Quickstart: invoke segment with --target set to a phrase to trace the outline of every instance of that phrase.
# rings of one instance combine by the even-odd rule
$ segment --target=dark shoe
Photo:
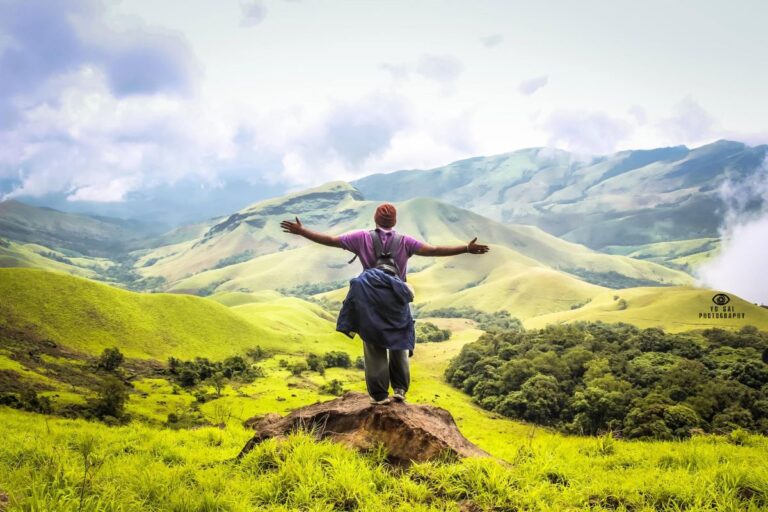
[[[395,389],[394,392],[393,397],[396,401],[400,402],[404,402],[405,400],[405,391],[401,389]]]
[[[385,405],[390,403],[391,399],[388,397],[378,401],[373,398],[370,399],[370,403],[376,405]]]

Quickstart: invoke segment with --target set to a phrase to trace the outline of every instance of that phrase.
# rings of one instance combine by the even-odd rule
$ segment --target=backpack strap
[[[399,233],[395,233],[395,235],[389,246],[389,253],[394,256],[394,255],[399,248],[403,238],[403,235]]]
[[[370,234],[372,239],[374,248],[374,252],[376,259],[380,258],[383,253],[383,248],[381,239],[377,230],[370,230]]]
[[[374,247],[375,256],[377,259],[384,254],[384,250],[381,238],[379,232],[376,230],[370,230],[370,232]],[[401,234],[396,232],[393,238],[388,247],[387,253],[393,256],[399,248],[403,237]]]

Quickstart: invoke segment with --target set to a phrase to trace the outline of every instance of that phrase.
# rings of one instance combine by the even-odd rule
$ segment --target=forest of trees
[[[610,431],[631,438],[673,439],[687,437],[696,432],[728,432],[737,428],[768,434],[768,365],[763,361],[768,345],[768,333],[748,325],[737,332],[715,329],[670,334],[656,328],[640,329],[629,324],[579,323],[565,325],[551,325],[543,329],[528,331],[499,331],[486,333],[476,342],[466,345],[446,370],[446,378],[453,385],[468,393],[483,407],[509,417],[554,427],[566,432],[592,434]]]
[[[491,313],[478,310],[472,307],[448,307],[446,308],[434,309],[426,311],[416,309],[414,317],[419,318],[431,317],[438,318],[462,318],[474,320],[477,324],[479,329],[486,331],[497,330],[509,330],[520,331],[524,329],[520,320],[511,316],[509,312],[504,310]]]

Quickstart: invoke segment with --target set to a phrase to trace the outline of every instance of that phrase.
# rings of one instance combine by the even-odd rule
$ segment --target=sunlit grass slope
[[[325,352],[333,350],[342,350],[354,355],[361,354],[360,340],[353,340],[335,330],[337,320],[319,306],[295,297],[284,297],[266,302],[257,302],[230,307],[231,311],[256,325],[263,325],[276,334],[273,341],[259,345],[264,348],[282,353],[296,353]]]
[[[526,319],[523,323],[526,328],[540,328],[550,323],[557,323],[581,320],[590,321],[600,320],[607,323],[620,321],[643,327],[660,327],[667,331],[677,332],[685,330],[713,327],[730,328],[739,328],[746,325],[753,325],[761,329],[768,329],[768,309],[757,306],[729,293],[731,300],[727,307],[732,307],[734,312],[745,313],[745,318],[699,318],[699,312],[710,312],[710,308],[715,306],[711,298],[719,291],[688,286],[662,288],[652,287],[641,287],[606,291],[594,297],[591,302],[577,309],[548,314]]]
[[[262,290],[258,292],[220,292],[208,297],[208,299],[213,300],[229,307],[252,303],[256,303],[265,302],[282,298],[283,296],[279,292],[272,290]]]
[[[84,279],[33,269],[0,269],[0,324],[15,329],[28,329],[77,351],[96,353],[107,347],[116,346],[129,357],[164,359],[170,356],[190,359],[196,356],[220,359],[255,346],[289,348],[314,335],[313,328],[321,329],[323,333],[333,332],[331,322],[318,316],[316,306],[301,301],[288,299],[275,310],[265,307],[257,311],[235,311],[213,301],[197,297],[167,294],[142,294],[125,291]],[[292,326],[289,321],[280,317],[280,311],[294,318],[301,316],[305,324]],[[308,319],[316,317],[311,326]],[[345,338],[339,333],[337,340]]]
[[[567,310],[572,305],[582,303],[607,288],[585,282],[571,275],[535,262],[507,248],[494,246],[489,254],[481,257],[467,255],[441,260],[432,266],[408,278],[415,289],[416,303],[426,310],[448,307],[473,307],[480,310],[491,311],[507,310],[522,319],[548,312]]]
[[[603,251],[612,254],[620,254],[634,258],[647,260],[684,269],[691,272],[699,265],[716,255],[720,249],[720,241],[716,238],[698,238],[696,239],[661,242],[641,245],[613,246],[603,247]]]
[[[24,244],[11,241],[0,240],[0,267],[5,268],[19,267],[24,268],[38,268],[58,272],[62,272],[92,279],[99,279],[98,270],[104,270],[113,264],[105,258],[79,257],[69,256],[61,252],[41,245],[28,243]]]

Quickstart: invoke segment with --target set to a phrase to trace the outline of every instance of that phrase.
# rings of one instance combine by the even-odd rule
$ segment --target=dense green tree
[[[512,394],[515,398],[511,405],[517,413],[520,418],[526,420],[547,425],[556,423],[566,398],[560,390],[556,379],[552,376],[537,374],[526,381],[521,387],[520,391]]]
[[[564,430],[592,434],[609,430],[620,431],[627,437],[655,437],[665,439],[687,437],[693,429],[726,431],[736,426],[761,432],[768,429],[768,369],[761,359],[763,351],[768,350],[768,335],[753,328],[744,328],[737,332],[715,329],[669,334],[660,329],[640,329],[627,324],[605,324],[601,322],[576,322],[528,331],[493,331],[464,346],[458,356],[451,361],[445,373],[448,382],[470,394],[483,407],[511,417],[555,426]]]
[[[673,437],[681,438],[690,437],[692,429],[697,429],[702,425],[702,421],[696,411],[685,405],[672,405],[665,408],[663,418],[665,423],[672,433]]]
[[[105,378],[99,389],[97,398],[92,404],[93,413],[99,418],[111,417],[120,420],[124,415],[124,407],[128,397],[126,387],[118,378],[110,377]]]
[[[227,383],[228,379],[224,373],[220,371],[216,371],[208,380],[215,390],[217,398],[221,397],[221,393],[224,387]]]
[[[104,349],[98,360],[98,366],[103,369],[109,371],[114,371],[123,363],[124,357],[120,350],[116,347],[113,347]]]
[[[433,342],[439,342],[449,340],[452,331],[445,329],[440,329],[438,326],[431,322],[426,322],[418,321],[415,326],[416,343]]]
[[[753,418],[750,411],[738,405],[732,405],[716,415],[715,414],[712,424],[713,429],[719,433],[726,433],[744,427],[749,428],[753,426]]]
[[[332,351],[323,355],[323,360],[325,363],[326,367],[330,367],[349,368],[352,366],[352,362],[351,358],[348,353],[341,351]]]

